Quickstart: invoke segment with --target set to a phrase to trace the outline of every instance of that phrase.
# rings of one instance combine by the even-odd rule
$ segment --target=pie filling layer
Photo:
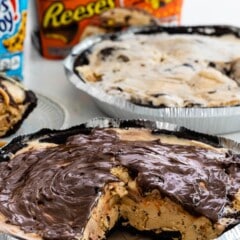
[[[136,104],[152,107],[214,107],[235,106],[240,104],[240,90],[239,86],[240,82],[239,60],[240,56],[240,39],[232,35],[224,35],[221,37],[207,36],[203,36],[195,34],[175,34],[159,33],[146,35],[138,34],[136,35],[132,34],[124,35],[120,38],[116,40],[105,39],[97,43],[90,49],[86,55],[86,60],[84,64],[76,63],[76,70],[85,81],[110,95],[121,97]]]

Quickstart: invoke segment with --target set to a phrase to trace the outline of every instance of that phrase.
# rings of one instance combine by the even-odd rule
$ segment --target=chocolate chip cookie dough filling
[[[52,131],[44,130],[31,136],[16,139],[1,150],[0,175],[0,230],[25,239],[75,239],[88,240],[105,239],[106,235],[120,219],[125,223],[141,231],[152,231],[157,234],[163,232],[169,233],[176,232],[180,234],[182,240],[208,240],[216,238],[233,225],[239,223],[240,200],[239,195],[240,184],[239,177],[240,157],[229,150],[216,145],[207,144],[205,140],[195,139],[190,133],[189,136],[169,131],[154,130],[143,128],[88,128],[81,126],[62,131]]]
[[[21,124],[24,120],[35,107],[37,102],[36,96],[32,91],[28,91],[24,89],[22,85],[17,82],[13,80],[0,75],[0,137],[4,137],[9,135],[17,131]]]
[[[169,34],[165,33],[147,34],[136,34],[124,34],[114,40],[111,38],[104,38],[93,46],[85,55],[86,61],[82,62],[76,61],[75,70],[87,84],[92,85],[111,96],[116,96],[139,105],[151,107],[215,107],[236,106],[240,104],[240,86],[238,64],[239,66],[240,39],[235,36],[230,34],[221,36],[207,36],[195,34]]]

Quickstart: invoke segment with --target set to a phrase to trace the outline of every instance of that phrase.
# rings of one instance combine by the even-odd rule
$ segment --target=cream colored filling
[[[122,197],[127,194],[127,190],[125,189],[124,185],[121,181],[120,183],[111,183],[104,187],[104,195],[100,196],[96,207],[92,210],[90,219],[89,220],[83,233],[83,238],[82,236],[81,240],[98,239],[104,239],[107,232],[112,229],[118,220],[120,216],[119,213],[119,203]]]
[[[21,86],[19,86],[21,85],[16,83],[12,84],[14,83],[7,81],[2,81],[2,84],[7,88],[9,93],[14,99],[16,103],[22,103],[24,101],[25,97],[25,93]]]
[[[141,196],[138,191],[136,182],[130,179],[126,170],[120,167],[118,168],[112,169],[112,173],[123,181],[119,183],[110,184],[105,187],[104,195],[100,197],[97,205],[93,210],[90,218],[84,232],[82,240],[97,239],[104,239],[106,232],[112,229],[112,228],[120,217],[124,219],[124,225],[130,225],[136,229],[142,231],[152,231],[156,233],[159,233],[167,231],[176,231],[181,233],[183,240],[212,240],[219,236],[225,228],[225,225],[218,223],[213,225],[210,220],[205,217],[195,217],[191,215],[180,206],[166,197],[161,197],[158,191],[154,191],[146,196]]]
[[[17,107],[19,108],[15,108],[11,106],[7,107],[5,106],[1,106],[4,105],[0,103],[0,107],[3,113],[0,116],[0,136],[4,136],[8,130],[12,128],[15,124],[21,120],[23,115],[27,108],[27,105],[22,105]]]
[[[126,99],[142,104],[157,106],[164,105],[170,107],[184,107],[190,104],[198,104],[203,107],[231,106],[240,104],[240,89],[237,83],[239,80],[239,74],[236,70],[233,76],[227,76],[217,68],[209,66],[209,62],[228,64],[229,63],[234,65],[240,56],[240,40],[232,36],[216,37],[212,37],[196,35],[170,35],[164,33],[156,35],[148,36],[141,35],[133,36],[131,35],[123,37],[121,42],[105,40],[95,45],[92,53],[89,57],[90,62],[89,65],[79,66],[75,69],[85,78],[88,83],[93,85],[111,95],[120,96]],[[115,51],[113,50],[110,56],[101,56],[100,51],[106,48],[119,48]],[[125,56],[130,60],[126,62],[121,61],[121,56]]]

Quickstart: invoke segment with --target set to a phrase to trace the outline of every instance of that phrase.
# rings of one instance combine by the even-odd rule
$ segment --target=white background
[[[223,24],[239,26],[240,28],[240,0],[185,0],[182,15],[182,24],[194,24],[192,25],[201,24]]]
[[[68,115],[66,127],[78,124],[86,121],[94,117],[105,116],[95,105],[91,99],[87,95],[82,93],[69,83],[65,76],[62,61],[51,60],[47,60],[41,57],[31,45],[30,36],[33,26],[35,15],[32,8],[33,0],[29,1],[29,12],[27,36],[25,47],[25,68],[24,75],[25,77],[24,84],[37,92],[54,99],[62,105],[67,111]],[[182,24],[185,25],[212,24],[219,24],[240,26],[240,0],[185,0],[182,15]],[[240,141],[240,133],[228,135],[232,138]]]

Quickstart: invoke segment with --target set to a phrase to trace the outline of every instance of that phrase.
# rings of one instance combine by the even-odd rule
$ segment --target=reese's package
[[[38,11],[38,24],[39,22],[37,33],[40,41],[38,41],[43,56],[52,59],[62,59],[68,55],[72,47],[84,38],[91,35],[104,33],[121,30],[127,27],[132,26],[155,24],[178,24],[180,21],[182,2],[182,0],[36,0],[36,8]]]
[[[5,72],[8,76],[12,76],[17,78],[22,81],[23,78],[22,74],[23,66],[23,49],[26,30],[27,10],[27,0],[0,0],[0,72]]]

